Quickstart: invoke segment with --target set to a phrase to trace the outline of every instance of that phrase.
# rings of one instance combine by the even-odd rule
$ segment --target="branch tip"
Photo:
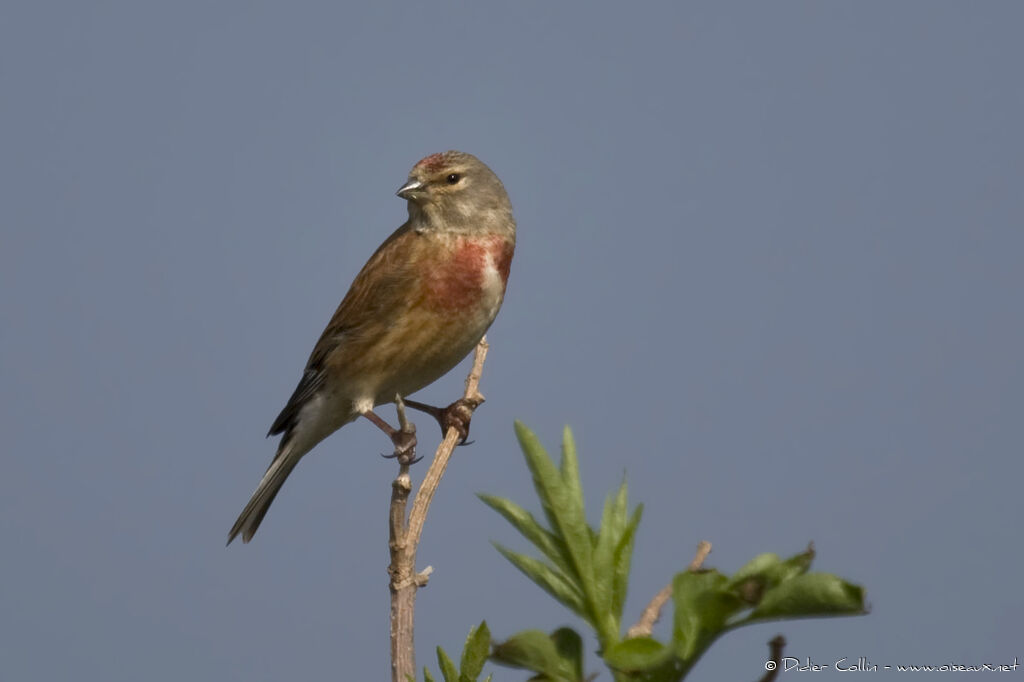
[[[627,630],[626,638],[650,636],[654,625],[660,617],[661,610],[672,595],[672,583],[670,582],[655,595],[644,609],[638,622]],[[698,545],[694,558],[687,567],[687,571],[694,572],[700,571],[713,546],[707,541],[701,541]]]
[[[776,678],[779,672],[779,667],[781,664],[783,650],[786,645],[786,639],[780,634],[771,639],[768,643],[770,651],[768,662],[775,665],[768,669],[766,673],[760,678],[759,682],[773,682]]]
[[[699,544],[694,558],[688,566],[688,570],[691,572],[696,572],[700,570],[704,562],[711,551],[712,547],[710,542],[702,540]]]

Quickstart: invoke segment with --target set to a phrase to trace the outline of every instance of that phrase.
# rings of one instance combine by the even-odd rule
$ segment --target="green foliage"
[[[496,662],[512,667],[527,669],[538,674],[529,679],[546,682],[575,682],[583,679],[583,659],[582,641],[579,635],[570,628],[560,628],[549,635],[539,630],[525,630],[495,646],[491,658]]]
[[[604,657],[605,662],[613,669],[622,671],[643,670],[656,668],[672,660],[672,651],[662,643],[648,636],[643,636],[626,639],[606,651]]]
[[[663,682],[681,680],[712,643],[725,632],[748,624],[780,619],[860,614],[865,612],[863,589],[830,574],[808,572],[814,557],[813,548],[782,561],[776,554],[760,554],[729,578],[715,570],[681,571],[672,581],[673,621],[669,643],[648,636],[622,639],[622,619],[635,534],[642,514],[642,505],[629,514],[626,482],[605,500],[599,529],[587,524],[575,445],[570,429],[564,429],[561,464],[557,467],[534,434],[519,421],[514,425],[547,523],[546,529],[525,509],[511,501],[490,495],[479,495],[482,501],[506,519],[540,553],[540,558],[518,553],[496,544],[498,551],[531,580],[593,628],[605,663],[610,667],[616,680]],[[564,627],[549,634],[539,630],[526,630],[495,646],[490,658],[495,662],[535,673],[531,680],[558,682],[583,682],[582,640],[574,630]]]
[[[482,501],[500,514],[538,550],[543,558],[536,558],[496,545],[497,549],[517,568],[554,598],[594,627],[603,650],[619,641],[635,531],[640,519],[642,508],[638,507],[629,515],[627,487],[624,481],[615,495],[609,496],[605,502],[600,528],[594,529],[587,523],[575,444],[570,430],[566,428],[563,435],[561,466],[557,467],[533,433],[517,421],[516,432],[549,528],[543,528],[531,514],[511,501],[489,495],[479,495]]]
[[[485,620],[478,626],[472,629],[466,639],[458,668],[441,646],[437,646],[437,655],[438,663],[444,682],[477,682],[490,652],[491,635]],[[434,678],[425,666],[424,671],[425,682],[434,682]],[[483,682],[490,682],[492,676],[488,675]]]
[[[665,644],[648,637],[627,640],[605,653],[605,663],[629,680],[668,681],[680,680],[719,636],[735,628],[767,620],[861,614],[865,612],[864,594],[861,588],[830,574],[808,572],[814,556],[813,548],[784,561],[774,554],[759,555],[730,578],[715,570],[678,572],[673,581],[674,612],[671,643]]]

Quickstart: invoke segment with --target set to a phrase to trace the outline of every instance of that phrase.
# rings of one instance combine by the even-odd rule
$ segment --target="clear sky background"
[[[397,7],[383,3],[7,2],[0,6],[0,545],[0,678],[6,681],[372,680],[388,675],[386,505],[396,465],[377,456],[391,446],[369,423],[351,424],[322,444],[295,470],[252,544],[224,547],[225,535],[274,453],[263,435],[294,387],[312,345],[366,257],[406,216],[394,192],[418,158],[453,147],[477,154],[504,179],[519,223],[519,241],[504,309],[489,334],[492,346],[470,448],[459,450],[432,508],[418,562],[436,571],[417,603],[417,662],[434,664],[433,646],[458,649],[469,628],[485,617],[498,638],[523,628],[580,625],[493,551],[491,538],[523,549],[509,526],[474,497],[479,490],[507,496],[538,510],[511,426],[521,417],[554,449],[563,423],[575,428],[591,512],[626,472],[633,500],[645,503],[627,612],[629,622],[705,538],[715,545],[707,564],[732,572],[759,551],[797,552],[814,539],[820,568],[865,584],[873,610],[868,617],[764,625],[727,636],[695,669],[694,679],[755,680],[762,672],[769,638],[782,631],[790,655],[825,663],[860,655],[882,664],[1024,661],[1020,581],[1024,422],[1024,97],[1022,87],[1024,5],[1015,2],[467,3]],[[418,395],[445,404],[461,391],[464,366]],[[419,418],[422,448],[436,444],[434,425]],[[525,678],[497,668],[497,680]]]

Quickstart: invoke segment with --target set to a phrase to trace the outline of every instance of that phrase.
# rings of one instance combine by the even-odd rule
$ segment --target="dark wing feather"
[[[307,368],[304,373],[291,397],[271,426],[267,436],[276,435],[291,430],[297,419],[299,411],[324,383],[324,373],[319,369]]]

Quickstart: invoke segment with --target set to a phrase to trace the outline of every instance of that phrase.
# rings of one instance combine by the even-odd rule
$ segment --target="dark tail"
[[[229,532],[227,544],[231,543],[240,532],[244,543],[248,543],[256,532],[269,508],[288,476],[301,458],[304,452],[296,452],[293,447],[294,440],[286,438],[274,459],[245,507]]]

